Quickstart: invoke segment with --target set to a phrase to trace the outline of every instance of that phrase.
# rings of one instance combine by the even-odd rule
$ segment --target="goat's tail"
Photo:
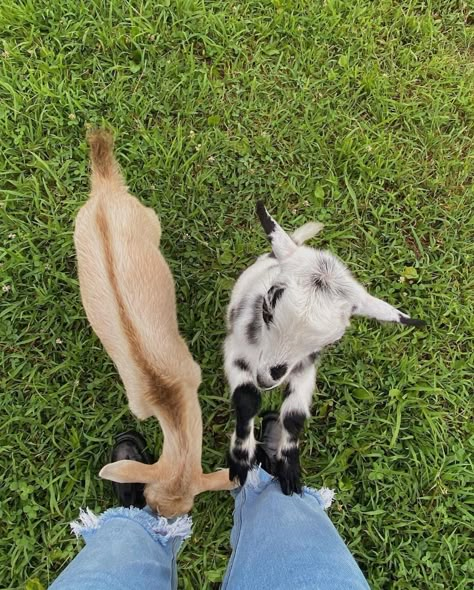
[[[97,191],[101,194],[104,194],[103,188],[119,188],[125,186],[123,177],[117,162],[114,156],[113,147],[114,143],[112,134],[105,130],[96,130],[88,134],[87,139],[90,147],[91,169],[92,167],[91,182],[91,189],[93,193]],[[106,194],[113,194],[114,191],[107,191]]]
[[[291,236],[292,240],[299,246],[303,244],[303,243],[316,235],[323,229],[324,225],[318,222],[310,222],[305,224],[296,230]]]

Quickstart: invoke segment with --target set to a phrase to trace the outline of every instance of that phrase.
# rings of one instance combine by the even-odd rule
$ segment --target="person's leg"
[[[318,492],[304,487],[302,495],[285,496],[282,492],[279,483],[261,467],[250,472],[245,486],[235,493],[234,526],[231,535],[232,554],[223,584],[223,590],[275,590],[293,588],[300,590],[367,590],[369,586],[353,557],[325,512],[332,500],[332,492],[325,490]],[[268,446],[277,448],[279,444],[270,442]],[[278,431],[273,438],[278,441]]]
[[[49,588],[53,590],[139,590],[171,590],[177,587],[176,558],[182,540],[190,535],[191,521],[189,517],[181,517],[173,522],[157,516],[147,509],[127,508],[122,507],[109,510],[97,517],[90,512],[83,512],[79,521],[73,524],[73,531],[85,539],[86,545]]]
[[[88,510],[81,512],[79,521],[72,523],[73,533],[85,539],[86,545],[50,587],[53,590],[146,590],[153,588],[159,590],[171,590],[177,587],[176,557],[183,540],[191,534],[191,519],[186,516],[171,520],[160,517],[147,508],[142,510],[137,507],[144,507],[143,485],[137,484],[114,484],[114,490],[121,507],[108,510],[98,517]],[[151,457],[147,454],[145,441],[137,433],[129,432],[118,436],[112,455],[111,461],[126,459],[151,463]]]

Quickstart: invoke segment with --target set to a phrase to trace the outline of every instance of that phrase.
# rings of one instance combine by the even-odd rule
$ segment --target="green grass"
[[[472,440],[473,250],[474,12],[464,0],[343,0],[141,1],[3,0],[0,9],[1,224],[0,253],[1,419],[0,588],[45,588],[79,549],[67,526],[83,505],[99,511],[113,504],[110,486],[97,478],[116,432],[137,425],[159,453],[159,427],[152,421],[139,426],[128,411],[122,386],[112,364],[89,327],[80,301],[72,239],[73,217],[87,197],[88,169],[85,135],[88,126],[108,123],[115,129],[120,160],[133,192],[159,212],[164,229],[163,249],[176,278],[180,325],[205,376],[200,393],[205,425],[204,462],[208,469],[222,464],[233,422],[222,367],[225,309],[235,277],[266,245],[254,214],[254,201],[262,196],[287,229],[316,218],[327,225],[317,244],[336,251],[372,291],[430,324],[424,331],[357,321],[342,342],[327,352],[318,376],[318,395],[301,445],[306,484],[337,488],[337,501],[330,515],[375,589],[468,589],[474,576],[468,541],[472,526]],[[222,493],[200,497],[194,511],[195,531],[180,557],[180,588],[218,588],[229,554],[232,500]]]

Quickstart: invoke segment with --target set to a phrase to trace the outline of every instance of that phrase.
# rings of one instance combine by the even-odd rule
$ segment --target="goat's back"
[[[144,419],[153,413],[153,391],[157,386],[156,379],[165,387],[169,387],[168,396],[176,395],[172,390],[184,384],[197,391],[200,380],[200,373],[179,333],[177,323],[174,284],[170,270],[159,249],[160,223],[155,213],[142,205],[128,193],[126,187],[102,182],[98,189],[93,188],[91,197],[79,212],[76,221],[74,237],[77,254],[81,295],[89,321],[116,365],[126,387],[131,409],[139,418]]]

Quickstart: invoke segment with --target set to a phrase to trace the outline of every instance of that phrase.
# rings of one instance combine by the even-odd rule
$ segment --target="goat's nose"
[[[270,368],[270,374],[271,376],[274,381],[278,381],[280,379],[286,374],[288,367],[286,364],[280,364]]]
[[[274,384],[272,383],[268,383],[268,381],[266,381],[264,377],[263,377],[259,374],[257,374],[257,383],[260,388],[264,389],[272,386]]]

